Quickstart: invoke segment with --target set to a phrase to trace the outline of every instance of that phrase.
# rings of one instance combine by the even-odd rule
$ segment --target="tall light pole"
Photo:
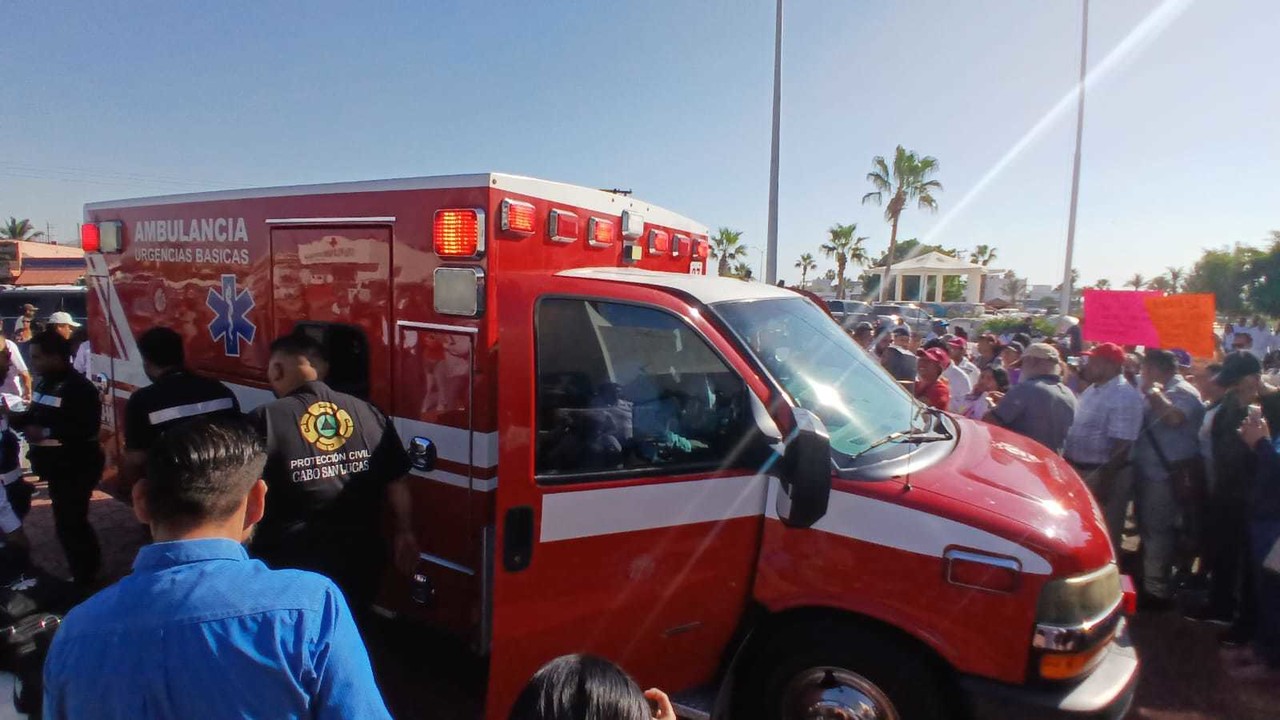
[[[1082,23],[1077,122],[1072,181],[1063,279],[1059,306],[1061,315],[1070,314],[1070,302],[1072,295],[1072,280],[1073,256],[1077,211],[1080,171],[1085,99],[1085,83],[1087,67],[1087,49],[1089,0],[1083,0],[1083,14]]]
[[[769,198],[766,260],[765,267],[765,279],[768,284],[775,284],[777,279],[778,180],[779,174],[780,114],[781,90],[781,63],[783,16],[783,0],[777,0],[776,7],[775,52],[772,117],[772,135]]]

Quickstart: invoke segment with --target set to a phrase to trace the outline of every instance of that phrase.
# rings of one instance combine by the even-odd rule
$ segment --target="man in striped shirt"
[[[174,330],[164,327],[153,327],[139,336],[137,344],[143,360],[144,371],[152,383],[135,391],[127,402],[125,410],[125,485],[130,486],[139,479],[146,462],[147,451],[165,430],[192,418],[210,415],[239,416],[239,405],[232,391],[218,381],[196,375],[187,370],[182,337]]]

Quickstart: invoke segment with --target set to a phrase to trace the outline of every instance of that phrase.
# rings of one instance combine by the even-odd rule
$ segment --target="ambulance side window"
[[[294,330],[312,337],[324,347],[329,361],[329,372],[326,382],[332,389],[367,400],[369,396],[369,344],[364,332],[356,327],[342,324],[311,322],[296,323]]]
[[[749,430],[750,408],[745,383],[688,323],[664,310],[622,303],[548,297],[539,302],[536,315],[537,377],[536,472],[542,483],[616,475],[624,478],[658,470],[666,474],[721,467],[737,452],[739,442]]]

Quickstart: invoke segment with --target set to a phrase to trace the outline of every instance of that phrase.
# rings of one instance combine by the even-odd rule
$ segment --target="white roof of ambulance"
[[[683,216],[635,198],[585,187],[521,176],[498,173],[422,177],[228,190],[127,199],[85,204],[85,212],[125,208],[247,199],[332,194],[346,194],[391,191],[483,187],[488,187],[543,199],[606,214],[617,215],[626,210],[638,213],[656,224],[702,234],[708,233],[706,226]]]
[[[779,298],[795,298],[799,295],[792,291],[764,283],[746,282],[739,279],[647,270],[635,268],[597,267],[564,270],[556,274],[560,276],[627,283],[662,288],[685,293],[706,304],[731,301]]]

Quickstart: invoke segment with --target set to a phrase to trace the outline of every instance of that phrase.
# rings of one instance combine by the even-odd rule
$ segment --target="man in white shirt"
[[[8,369],[0,386],[0,394],[27,402],[31,401],[32,381],[31,376],[18,345],[12,340],[4,339],[4,349],[8,352],[9,358]]]
[[[1132,494],[1131,450],[1142,429],[1145,405],[1141,393],[1124,379],[1122,371],[1127,355],[1122,348],[1112,343],[1104,343],[1085,353],[1088,358],[1085,373],[1092,384],[1080,396],[1072,425],[1065,440],[1064,457],[1077,471],[1093,493],[1103,511],[1110,538],[1118,553],[1128,504]]]
[[[81,327],[80,323],[76,322],[69,313],[60,311],[52,314],[48,320],[49,327],[70,342],[76,329]],[[79,345],[72,359],[72,368],[85,377],[89,377],[89,357],[90,349],[87,339]]]
[[[981,371],[969,358],[967,341],[959,337],[954,337],[948,340],[947,349],[953,361],[953,365],[963,371],[969,378],[971,387],[976,387],[980,379]]]

